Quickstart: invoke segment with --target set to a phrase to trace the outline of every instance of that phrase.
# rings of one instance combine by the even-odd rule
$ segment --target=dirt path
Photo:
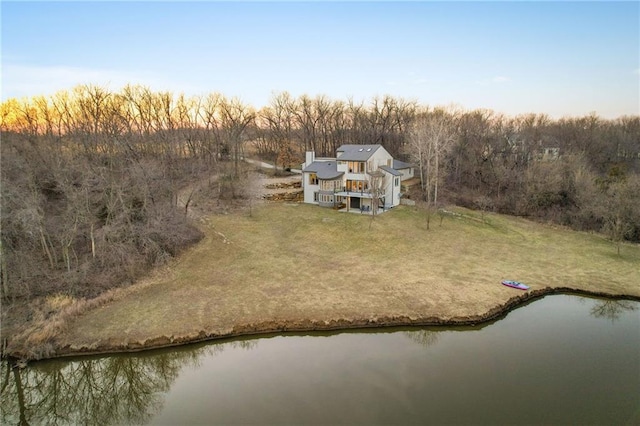
[[[279,198],[284,198],[281,196],[300,193],[302,190],[299,185],[301,178],[301,174],[294,174],[289,176],[279,177],[275,177],[256,171],[250,171],[248,181],[251,186],[246,194],[250,199],[253,206],[261,205],[266,199]],[[207,216],[217,210],[211,206],[215,198],[210,195],[216,191],[211,189],[216,185],[217,176],[210,176],[186,187],[181,189],[178,193],[177,198],[177,205],[180,210],[187,212],[188,217],[197,221],[203,221]],[[270,165],[266,163],[261,163],[263,168]]]

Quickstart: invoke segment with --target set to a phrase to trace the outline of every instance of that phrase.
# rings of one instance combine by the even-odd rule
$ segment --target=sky
[[[152,89],[197,96],[214,92],[237,98],[257,108],[267,105],[275,93],[286,91],[294,96],[323,94],[333,99],[370,101],[375,96],[391,95],[431,106],[455,105],[467,109],[485,108],[509,115],[544,113],[556,118],[595,113],[606,118],[640,114],[640,2],[505,2],[361,2],[212,2],[1,2],[2,100],[50,94],[85,83],[101,85],[116,91],[127,83],[145,85]]]

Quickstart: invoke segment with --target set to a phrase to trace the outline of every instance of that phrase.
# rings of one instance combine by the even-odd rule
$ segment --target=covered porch
[[[337,209],[342,212],[346,212],[373,215],[373,200],[371,194],[362,192],[351,192],[343,191],[335,194],[342,200],[342,204],[344,207]],[[383,196],[379,200],[379,205],[377,211],[379,213],[386,211],[384,207],[385,204]]]

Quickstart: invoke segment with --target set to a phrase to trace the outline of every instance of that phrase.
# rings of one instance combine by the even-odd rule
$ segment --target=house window
[[[318,192],[314,192],[314,202],[318,202]]]
[[[313,173],[310,173],[309,176],[309,184],[312,185],[317,185],[318,183],[318,181],[317,174]]]
[[[341,181],[339,180],[333,180],[329,181],[325,180],[320,180],[320,184],[321,190],[326,191],[332,191],[336,190],[341,189]]]
[[[354,180],[347,180],[347,184],[346,187],[347,191],[354,192],[361,192],[366,191],[368,190],[368,186],[366,181]]]
[[[399,177],[396,177],[395,180],[395,186],[399,186],[399,181],[400,181]]]
[[[364,173],[365,171],[365,163],[363,162],[349,161],[348,163],[347,161],[348,167],[348,171],[351,173]]]

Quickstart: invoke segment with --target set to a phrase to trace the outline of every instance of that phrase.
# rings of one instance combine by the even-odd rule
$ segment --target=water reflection
[[[619,320],[623,313],[627,311],[634,311],[638,309],[637,307],[638,303],[634,301],[609,299],[610,300],[598,300],[594,306],[590,310],[591,315],[597,318],[604,318],[608,319],[612,322]]]
[[[413,331],[409,331],[403,332],[407,337],[417,343],[425,347],[433,346],[438,341],[439,337],[439,332],[426,329],[421,330]]]
[[[131,355],[123,355],[99,358],[84,358],[72,361],[60,360],[36,363],[24,369],[14,368],[7,362],[2,362],[3,380],[0,395],[1,410],[0,423],[4,425],[13,424],[100,424],[147,423],[153,414],[162,408],[164,395],[185,367],[198,368],[201,358],[216,356],[227,348],[252,349],[258,344],[257,340],[230,342],[170,351],[162,351]]]
[[[553,296],[510,313],[505,319],[477,327],[389,329],[364,333],[327,333],[315,335],[262,338],[194,345],[177,349],[104,357],[91,357],[35,363],[24,369],[12,369],[6,361],[1,364],[0,424],[115,424],[174,423],[180,419],[185,423],[248,423],[252,422],[303,423],[312,419],[326,423],[423,423],[427,420],[436,423],[532,423],[554,419],[561,422],[624,423],[629,421],[628,408],[640,404],[638,383],[628,379],[640,370],[636,336],[640,323],[637,312],[640,304],[634,301],[587,299],[570,296]],[[526,392],[529,400],[511,401],[508,409],[496,395]],[[540,417],[539,406],[545,406],[545,417]],[[607,413],[614,402],[618,408]],[[575,353],[590,355],[576,358]],[[618,393],[605,390],[619,388]]]

